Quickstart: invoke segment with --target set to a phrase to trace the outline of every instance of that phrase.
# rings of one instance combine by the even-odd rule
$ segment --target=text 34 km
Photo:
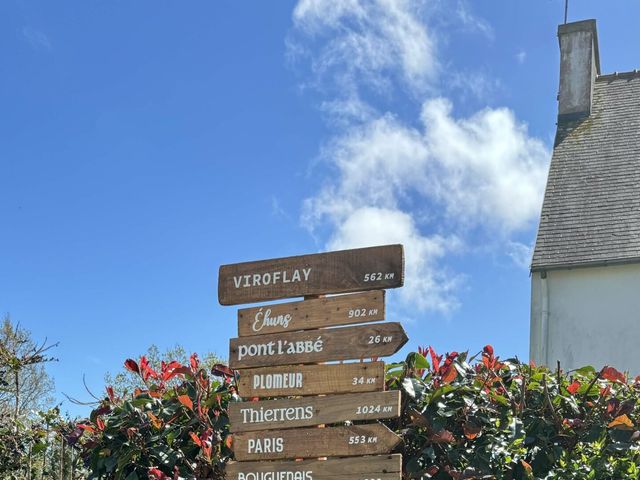
[[[358,377],[353,377],[352,381],[352,385],[371,385],[376,383],[376,377],[367,377],[362,376]]]

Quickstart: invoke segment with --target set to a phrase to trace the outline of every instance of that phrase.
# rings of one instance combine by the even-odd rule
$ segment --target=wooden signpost
[[[302,480],[394,480],[401,478],[402,466],[402,455],[396,454],[339,459],[292,461],[264,462],[233,462],[226,465],[227,480],[259,480],[263,479]]]
[[[361,360],[395,354],[407,341],[407,337],[400,323],[371,323],[385,320],[385,289],[403,286],[404,274],[403,246],[399,245],[381,246],[220,266],[218,289],[219,302],[225,306],[304,296],[306,300],[245,308],[238,311],[238,337],[230,341],[229,366],[236,371],[238,394],[245,398],[297,397],[231,403],[228,409],[235,459],[226,468],[227,479],[237,480],[400,480],[402,476],[402,455],[383,455],[393,450],[401,441],[400,437],[377,421],[401,416],[400,391],[384,391],[385,372],[383,362]],[[361,363],[321,364],[319,363],[359,359]],[[346,294],[326,298],[326,294]],[[317,457],[351,457],[321,459]]]
[[[230,341],[229,366],[233,369],[261,366],[324,362],[393,355],[409,340],[400,323],[390,322],[361,326],[287,333],[237,338]]]
[[[239,336],[261,335],[333,326],[372,322],[384,320],[385,316],[385,291],[373,291],[361,293],[335,296],[295,302],[276,304],[238,310],[238,332]]]
[[[402,245],[387,246],[364,248],[243,263],[221,266],[219,271],[218,292],[219,302],[223,305],[232,305],[265,301],[302,296],[344,293],[402,287],[404,279],[404,260]]]
[[[373,455],[385,453],[396,447],[402,439],[382,424],[368,424],[338,427],[322,428],[305,428],[286,430],[273,430],[257,432],[237,433],[233,438],[233,446],[236,459],[240,461],[306,458],[329,456],[338,456],[345,457],[350,456]]]
[[[400,391],[395,391],[358,394],[338,395],[252,402],[239,402],[230,404],[228,409],[231,432],[242,432],[272,429],[300,427],[354,420],[373,420],[400,417]]]
[[[297,365],[262,368],[245,369],[241,370],[238,382],[238,388],[242,396],[250,398],[257,397],[269,397],[296,396],[381,391],[384,386],[384,362],[364,362],[335,365]]]

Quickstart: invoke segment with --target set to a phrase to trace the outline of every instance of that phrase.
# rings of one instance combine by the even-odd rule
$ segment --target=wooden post
[[[32,444],[29,445],[28,459],[28,463],[27,480],[31,480],[31,476],[32,456]]]
[[[60,480],[64,480],[64,474],[65,452],[65,443],[64,438],[61,434],[60,437],[61,450],[60,459]]]

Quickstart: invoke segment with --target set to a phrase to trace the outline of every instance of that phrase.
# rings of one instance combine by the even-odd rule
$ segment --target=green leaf
[[[576,370],[575,369],[574,374],[582,376],[591,376],[595,375],[596,371],[594,367],[590,366],[585,366]]]
[[[125,480],[139,480],[139,478],[135,470],[128,474]]]

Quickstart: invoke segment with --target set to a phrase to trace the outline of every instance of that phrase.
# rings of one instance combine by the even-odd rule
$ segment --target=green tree
[[[53,381],[45,369],[45,364],[55,360],[48,352],[58,344],[47,344],[47,340],[41,343],[35,342],[32,338],[31,333],[18,324],[14,324],[8,315],[4,318],[0,332],[0,413],[11,413],[14,420],[33,410],[41,410],[50,407],[53,401],[52,394],[54,387]]]
[[[46,452],[55,453],[55,448],[49,449],[50,440],[59,438],[61,421],[57,407],[42,411],[52,403],[53,382],[43,366],[53,359],[47,352],[57,344],[49,345],[46,340],[42,343],[36,343],[32,338],[30,332],[11,322],[7,315],[3,320],[0,332],[0,479],[21,479],[44,478],[50,474],[53,457]],[[73,423],[67,420],[67,430]],[[64,466],[59,460],[58,464]]]
[[[151,368],[157,371],[162,370],[162,362],[168,363],[176,361],[184,365],[189,364],[189,356],[186,351],[182,346],[177,344],[173,347],[162,351],[153,343],[143,355],[147,360]],[[109,371],[105,375],[105,382],[107,386],[111,386],[115,394],[122,397],[132,394],[137,389],[144,389],[145,385],[140,376],[128,370],[124,370],[113,375]],[[214,365],[223,362],[215,353],[207,353],[200,360],[202,367],[210,370]],[[169,383],[172,387],[178,380],[174,380]]]

